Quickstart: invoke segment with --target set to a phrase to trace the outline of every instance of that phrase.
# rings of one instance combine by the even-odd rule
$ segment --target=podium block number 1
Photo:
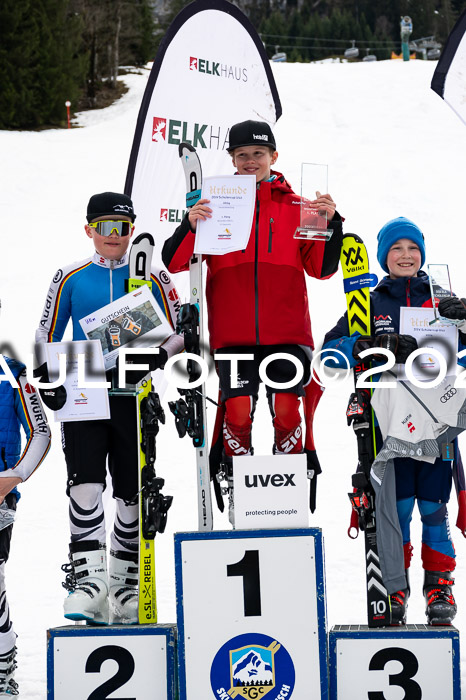
[[[261,610],[260,574],[259,565],[259,550],[247,550],[241,560],[234,564],[227,565],[227,576],[237,576],[243,578],[244,614],[245,617],[256,616],[261,616]]]
[[[227,700],[233,698],[283,700],[327,700],[326,631],[322,536],[318,529],[291,529],[287,530],[253,530],[200,533],[176,533],[175,538],[175,559],[179,645],[180,700]]]

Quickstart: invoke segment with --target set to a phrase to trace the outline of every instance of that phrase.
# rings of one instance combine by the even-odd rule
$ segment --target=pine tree
[[[69,14],[69,0],[23,0],[19,3],[14,0],[3,0],[0,10],[0,114],[0,128],[34,128],[44,125],[58,125],[66,119],[65,100],[76,102],[83,85],[83,61],[80,52],[80,33],[79,20]]]

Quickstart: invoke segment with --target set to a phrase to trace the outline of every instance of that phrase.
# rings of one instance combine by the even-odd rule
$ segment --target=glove
[[[398,363],[404,364],[412,352],[418,348],[417,340],[410,335],[406,335],[393,333],[394,334],[384,334],[373,337],[361,337],[357,339],[353,348],[353,356],[356,360],[361,351],[371,348],[383,348],[394,353],[397,364]],[[374,357],[382,359],[386,359],[384,355],[377,355],[375,352]]]
[[[151,372],[155,371],[157,369],[162,369],[168,359],[168,354],[164,348],[160,347],[158,354],[147,353],[147,354],[126,353],[125,360],[126,365],[137,364],[142,364],[147,365],[150,369],[136,370],[126,370],[126,383],[131,384],[136,384],[138,383]],[[119,356],[117,359],[117,371],[119,364]]]
[[[315,450],[304,449],[307,460],[307,465],[308,477],[310,480],[310,507],[311,513],[315,513],[316,505],[317,476],[322,473],[322,470]]]
[[[440,315],[448,319],[465,321],[463,324],[459,324],[458,329],[464,333],[466,331],[466,299],[455,297],[446,297],[448,298],[441,299],[438,305],[438,311]]]
[[[67,393],[64,386],[59,386],[54,388],[39,388],[39,393],[43,402],[47,408],[53,411],[60,410],[65,404],[67,397]],[[40,382],[50,382],[47,365],[44,363],[34,370],[33,375],[35,378],[39,378]]]
[[[362,389],[357,392],[352,393],[350,396],[346,413],[347,419],[347,425],[349,426],[357,419],[369,420],[370,394],[367,390]]]

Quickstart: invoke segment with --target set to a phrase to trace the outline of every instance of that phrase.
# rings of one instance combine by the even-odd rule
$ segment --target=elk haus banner
[[[181,11],[169,28],[161,44],[154,62],[139,112],[127,174],[125,192],[132,197],[137,215],[136,224],[139,231],[150,231],[155,237],[157,253],[182,219],[185,212],[185,180],[179,160],[178,147],[181,142],[191,143],[199,153],[204,176],[233,174],[233,166],[227,152],[229,129],[232,124],[247,119],[265,121],[273,126],[281,114],[281,105],[269,62],[261,41],[254,27],[238,8],[225,0],[196,0]]]

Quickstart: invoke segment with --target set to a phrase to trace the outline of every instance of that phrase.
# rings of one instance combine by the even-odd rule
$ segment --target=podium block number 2
[[[238,576],[243,578],[244,616],[247,617],[261,615],[260,569],[259,568],[259,550],[247,550],[241,560],[233,564],[227,565],[227,576],[230,577]]]
[[[118,669],[114,676],[106,681],[98,687],[88,696],[87,700],[107,700],[109,694],[122,687],[126,682],[130,680],[134,672],[135,666],[135,662],[131,653],[125,648],[115,645],[108,645],[96,649],[89,655],[85,667],[85,673],[100,673],[103,663],[108,660],[112,660],[116,661],[118,665]],[[134,698],[126,698],[123,700],[137,700]]]
[[[161,625],[125,626],[115,625],[102,628],[86,627],[82,626],[55,628],[48,631],[47,653],[48,673],[48,700],[173,700],[175,689],[175,627],[171,625]]]

